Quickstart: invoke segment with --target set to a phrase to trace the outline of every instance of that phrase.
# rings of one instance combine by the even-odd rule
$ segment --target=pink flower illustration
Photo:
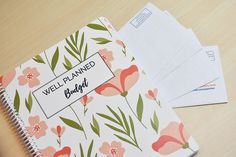
[[[123,52],[125,56],[126,54],[126,47],[123,41],[119,40],[115,40],[117,41],[115,42],[123,48],[122,52]]]
[[[189,145],[188,140],[190,137],[190,136],[186,131],[184,128],[184,125],[181,123],[174,122],[170,122],[168,126],[162,130],[160,134],[160,138],[155,142],[152,145],[153,150],[160,153],[160,154],[167,155],[177,151],[178,150],[182,148],[185,149],[189,148],[190,149]]]
[[[2,84],[2,87],[5,88],[12,82],[16,74],[16,71],[14,70],[12,71],[11,71],[8,73],[2,76],[0,76],[0,84]]]
[[[67,146],[63,148],[55,153],[53,157],[70,157],[71,152],[71,148]]]
[[[55,148],[54,148],[50,146],[51,147],[46,147],[45,149],[41,149],[40,152],[43,157],[53,157],[56,151]]]
[[[157,99],[157,89],[156,88],[152,90],[148,90],[148,91],[145,95],[148,99],[153,100],[161,107],[160,105],[160,101],[158,100]]]
[[[131,65],[129,68],[125,69],[119,69],[114,72],[115,77],[109,81],[103,84],[94,90],[99,94],[101,95],[108,96],[121,95],[124,97],[126,97],[128,93],[128,90],[137,82],[139,78],[138,67],[135,65]]]
[[[84,96],[80,99],[80,101],[83,105],[84,109],[84,116],[85,116],[88,109],[86,108],[87,104],[91,102],[93,99],[93,97],[91,96],[87,97],[89,96],[86,95]]]
[[[140,122],[146,129],[146,127],[139,119],[129,103],[127,98],[128,92],[129,89],[134,86],[137,81],[138,81],[139,77],[138,67],[135,65],[131,65],[129,68],[125,69],[119,69],[114,72],[115,77],[109,81],[103,84],[97,88],[96,87],[95,92],[101,95],[106,96],[111,96],[120,95],[125,98],[126,103],[134,115]]]
[[[61,137],[65,130],[65,127],[63,126],[57,125],[56,128],[51,128],[51,130],[54,134],[58,136],[58,140],[57,141],[59,145],[60,148],[61,146]]]
[[[86,94],[85,96],[83,96],[80,100],[81,103],[85,106],[93,100],[93,97],[92,96],[88,97]]]
[[[21,75],[18,77],[19,85],[24,85],[28,84],[30,88],[32,88],[40,84],[40,82],[38,78],[37,77],[41,74],[36,70],[38,69],[34,68],[27,67],[27,68],[23,70],[23,75]]]
[[[148,93],[145,94],[146,97],[152,100],[155,100],[157,96],[157,89],[156,88],[153,90],[148,90]]]
[[[106,142],[104,142],[100,148],[99,149],[99,150],[101,153],[106,155],[106,157],[123,157],[125,152],[125,150],[122,146],[120,142],[112,141],[112,143],[110,144]]]
[[[26,128],[28,132],[31,136],[35,136],[36,139],[40,139],[39,138],[46,135],[46,130],[48,127],[44,121],[40,121],[40,120],[39,116],[30,116],[28,119],[28,121],[30,125],[31,126],[27,127]]]
[[[112,51],[108,51],[107,49],[103,49],[99,50],[99,53],[105,62],[108,66],[109,67],[111,67],[111,63],[110,62],[114,60],[112,53]]]
[[[51,128],[51,131],[56,135],[60,137],[61,137],[65,130],[65,128],[63,125],[62,127],[59,125],[57,125],[56,128]]]
[[[116,40],[116,43],[121,46],[121,47],[126,48],[126,47],[123,41],[119,40]]]
[[[70,157],[71,152],[71,148],[67,146],[58,151],[54,150],[56,149],[50,146],[48,147],[44,148],[46,149],[41,149],[40,152],[43,157]]]

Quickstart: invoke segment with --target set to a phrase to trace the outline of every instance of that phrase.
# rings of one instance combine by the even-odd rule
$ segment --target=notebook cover
[[[135,60],[127,51],[127,46],[118,37],[116,31],[108,20],[103,17],[101,17],[81,29],[18,67],[14,70],[0,77],[0,81],[5,90],[4,95],[19,114],[29,134],[33,139],[43,157],[73,156],[77,157],[81,156],[116,157],[128,157],[136,155],[141,156],[164,156],[177,157],[190,156],[194,154],[198,151],[198,146],[193,138],[186,130],[183,124],[174,111],[160,102],[157,88],[152,85],[141,68],[137,66]]]

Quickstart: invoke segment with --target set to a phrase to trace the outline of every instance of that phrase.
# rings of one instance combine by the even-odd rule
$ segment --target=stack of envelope
[[[163,103],[170,105],[172,107],[178,107],[198,105],[209,104],[223,103],[227,102],[227,97],[223,74],[220,61],[218,46],[202,46],[202,45],[195,34],[192,29],[186,28],[181,24],[167,11],[162,11],[152,4],[150,2],[143,8],[120,29],[119,33],[121,37],[129,47],[130,50],[139,64],[144,68],[146,73],[159,89],[159,96]]]

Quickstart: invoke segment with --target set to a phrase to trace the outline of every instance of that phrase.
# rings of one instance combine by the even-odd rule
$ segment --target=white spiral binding
[[[13,106],[5,90],[0,83],[0,100],[1,106],[0,106],[3,110],[5,114],[5,115],[10,122],[12,127],[14,128],[21,141],[28,152],[28,154],[34,157],[42,157],[34,141],[30,136],[26,130],[26,128],[23,121],[21,119],[18,114],[12,106]]]

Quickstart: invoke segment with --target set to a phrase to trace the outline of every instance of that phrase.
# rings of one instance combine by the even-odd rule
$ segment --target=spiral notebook
[[[32,156],[55,157],[63,156],[67,157],[71,156],[76,157],[130,157],[136,155],[143,157],[167,156],[170,157],[182,157],[193,156],[199,150],[198,146],[193,137],[189,134],[181,121],[177,116],[173,110],[161,102],[158,98],[158,89],[151,84],[141,67],[137,66],[135,59],[128,51],[128,46],[119,39],[116,31],[111,24],[106,18],[101,17],[87,25],[38,55],[34,57],[10,72],[5,74],[0,77],[1,87],[1,106],[5,111],[29,152]]]

